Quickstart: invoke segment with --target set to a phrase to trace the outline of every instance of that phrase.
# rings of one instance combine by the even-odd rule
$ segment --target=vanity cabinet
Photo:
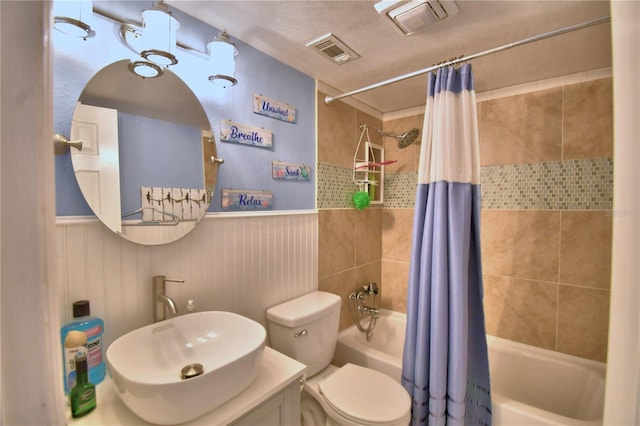
[[[198,426],[225,425],[243,426],[247,425],[262,426],[292,425],[296,426],[300,425],[300,381],[306,374],[306,366],[269,347],[265,347],[262,364],[255,379],[248,387],[233,398],[212,411],[190,422],[184,424],[184,426]],[[97,408],[86,416],[75,419],[68,415],[67,426],[105,426],[152,425],[139,418],[128,409],[116,394],[112,381],[107,377],[97,388]]]
[[[265,425],[280,426],[298,426],[300,423],[300,385],[296,380],[281,391],[264,402],[231,424],[234,426],[261,426]]]

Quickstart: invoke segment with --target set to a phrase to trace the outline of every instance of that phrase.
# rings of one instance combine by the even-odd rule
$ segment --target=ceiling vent
[[[324,57],[339,65],[340,65],[351,61],[361,57],[332,34],[330,33],[306,44],[307,47],[312,47],[313,49]]]
[[[384,14],[391,19],[397,28],[405,35],[410,35],[419,31],[434,23],[450,18],[458,13],[459,9],[453,0],[384,0],[376,3],[374,7],[379,14]]]

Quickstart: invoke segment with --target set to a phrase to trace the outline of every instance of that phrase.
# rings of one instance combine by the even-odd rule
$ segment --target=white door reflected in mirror
[[[88,204],[97,216],[101,218],[104,224],[117,233],[121,232],[120,176],[119,161],[117,111],[113,109],[86,105],[78,103],[72,121],[71,138],[83,140],[82,151],[72,151],[72,160],[76,178]]]

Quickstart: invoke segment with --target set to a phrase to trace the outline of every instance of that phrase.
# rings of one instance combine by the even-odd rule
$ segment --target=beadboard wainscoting
[[[58,218],[57,233],[57,267],[61,325],[72,318],[71,304],[76,300],[89,299],[91,303],[91,314],[103,318],[105,322],[104,348],[122,334],[152,322],[152,276],[163,275],[170,279],[185,279],[184,283],[167,282],[167,294],[174,299],[180,313],[187,312],[186,301],[193,298],[196,310],[227,310],[246,316],[266,326],[265,311],[269,307],[317,289],[317,210],[248,214],[208,214],[193,232],[176,242],[159,246],[145,246],[132,243],[119,237],[96,220],[77,218]]]

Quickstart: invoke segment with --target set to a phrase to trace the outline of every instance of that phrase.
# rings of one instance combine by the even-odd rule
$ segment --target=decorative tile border
[[[332,164],[319,162],[317,170],[318,176],[317,201],[317,209],[353,208],[353,204],[351,200],[352,196],[358,188],[352,181],[352,170],[349,168],[338,166]]]
[[[526,209],[549,210],[606,210],[612,208],[613,196],[613,160],[608,158],[555,161],[539,163],[481,167],[482,199],[482,208],[491,209]]]
[[[352,196],[358,188],[352,181],[352,169],[327,163],[318,163],[318,184],[317,209],[324,209],[353,208]],[[413,208],[417,179],[417,172],[386,174],[384,184],[385,191],[383,208]]]
[[[416,172],[402,172],[400,173],[386,173],[384,181],[384,208],[412,208],[414,207],[418,173]]]
[[[485,166],[481,168],[482,209],[580,210],[611,210],[613,203],[613,160],[609,158],[556,161],[528,164]],[[352,208],[351,197],[356,188],[351,180],[351,169],[324,163],[318,163],[318,208]],[[385,183],[384,208],[413,208],[417,178],[417,172],[385,174]]]

